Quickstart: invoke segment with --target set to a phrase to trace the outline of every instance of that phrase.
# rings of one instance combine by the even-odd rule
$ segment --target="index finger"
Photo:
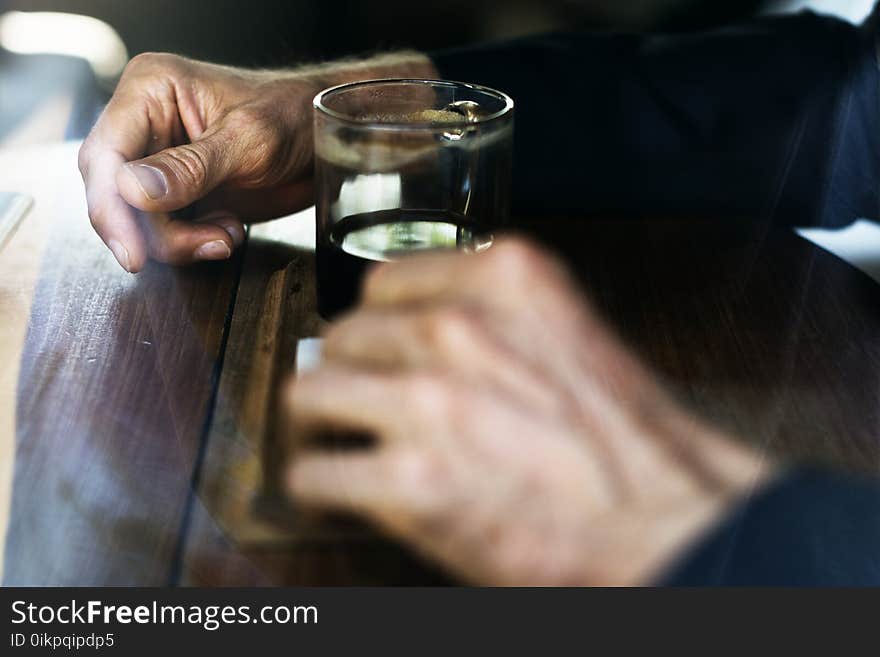
[[[470,278],[467,273],[472,269],[471,258],[480,258],[481,254],[472,255],[455,252],[443,252],[414,255],[397,261],[379,264],[370,269],[364,280],[361,298],[362,303],[366,306],[391,306],[401,304],[416,303],[462,294],[461,282],[463,278]]]
[[[115,173],[124,161],[120,155],[108,150],[92,157],[88,169],[88,174],[83,175],[86,188],[86,195],[90,220],[94,229],[111,251],[119,263],[126,271],[133,273],[141,270],[147,259],[146,245],[137,222],[134,209],[126,203],[118,193],[115,182]]]
[[[290,428],[298,434],[310,434],[322,431],[343,431],[366,432],[380,439],[386,439],[397,430],[399,411],[405,390],[405,383],[391,376],[354,369],[328,365],[302,375],[289,383],[285,395],[286,406]]]
[[[143,100],[139,98],[133,99],[127,94],[118,92],[105,109],[92,131],[83,144],[79,153],[79,166],[85,186],[90,219],[93,227],[112,252],[123,268],[130,272],[137,272],[143,267],[147,259],[146,245],[136,220],[135,210],[124,201],[117,189],[116,174],[125,162],[142,156],[150,140],[150,120]]]
[[[545,275],[553,271],[553,278],[560,278],[559,267],[542,251],[519,237],[503,237],[485,252],[469,253],[454,251],[414,255],[397,261],[376,266],[368,273],[363,287],[362,300],[365,306],[387,306],[455,300],[475,301],[481,304],[489,303],[502,306],[512,299],[519,306],[523,293],[535,292],[527,288],[537,280],[552,280]]]

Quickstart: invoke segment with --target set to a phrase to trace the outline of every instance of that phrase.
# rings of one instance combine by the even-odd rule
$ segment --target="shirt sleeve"
[[[515,101],[514,211],[519,213],[574,214],[579,216],[756,217],[800,225],[843,225],[860,216],[880,216],[880,147],[878,77],[873,37],[867,28],[805,12],[794,16],[764,18],[712,32],[681,35],[566,34],[527,38],[498,44],[433,53],[433,60],[444,78],[486,85],[507,92]]]
[[[670,569],[660,584],[671,586],[880,586],[880,481],[854,479],[813,470],[798,470],[784,477],[745,503]]]

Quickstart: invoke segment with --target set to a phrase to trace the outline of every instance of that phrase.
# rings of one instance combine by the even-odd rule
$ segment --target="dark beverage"
[[[390,209],[351,215],[335,223],[323,239],[319,239],[316,246],[318,311],[326,319],[331,319],[354,305],[359,298],[361,284],[368,267],[378,262],[395,260],[405,255],[426,251],[454,249],[475,252],[491,246],[492,235],[480,232],[474,221],[451,211]]]
[[[504,94],[478,85],[436,80],[374,80],[334,87],[319,94],[314,102],[317,280],[318,310],[328,320],[357,304],[365,272],[377,262],[397,260],[410,254],[434,250],[478,251],[491,245],[492,232],[502,227],[508,218],[513,126],[513,101]]]

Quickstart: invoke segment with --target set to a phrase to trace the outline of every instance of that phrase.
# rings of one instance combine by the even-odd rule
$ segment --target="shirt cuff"
[[[880,482],[840,476],[809,469],[801,469],[789,473],[740,506],[700,544],[689,552],[659,583],[665,586],[880,586]]]

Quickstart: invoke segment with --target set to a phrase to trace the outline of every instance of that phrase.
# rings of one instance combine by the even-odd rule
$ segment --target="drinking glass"
[[[393,260],[418,252],[446,249],[479,252],[491,247],[495,232],[508,221],[513,129],[513,101],[504,93],[473,84],[437,80],[393,79],[352,83],[327,89],[316,96],[314,103],[315,170],[317,223],[316,248],[318,310],[328,320],[357,302],[362,277],[371,263]]]

